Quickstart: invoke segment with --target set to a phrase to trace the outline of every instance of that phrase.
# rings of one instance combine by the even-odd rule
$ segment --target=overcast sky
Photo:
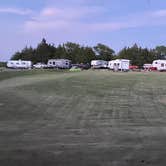
[[[47,39],[48,42],[58,44],[68,41],[77,42],[83,45],[88,45],[93,46],[99,42],[107,45],[114,49],[117,52],[125,46],[130,46],[136,42],[141,46],[151,48],[157,45],[166,45],[166,0],[141,0],[137,1],[133,0],[0,0],[0,19],[1,23],[0,32],[0,60],[8,60],[14,52],[18,51],[25,47],[26,45],[35,47],[39,43],[43,37]]]

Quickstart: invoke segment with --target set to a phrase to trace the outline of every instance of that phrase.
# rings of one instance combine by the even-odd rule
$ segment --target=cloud
[[[112,21],[102,22],[94,23],[89,26],[91,30],[96,31],[114,31],[126,29],[133,28],[151,27],[157,26],[166,25],[165,19],[166,17],[166,10],[158,10],[156,11],[146,12],[130,14],[130,15],[117,18],[117,21]]]
[[[166,9],[164,10],[160,10],[153,12],[153,14],[151,15],[158,17],[166,17]]]
[[[67,8],[48,7],[43,9],[37,14],[33,16],[31,20],[26,21],[24,25],[24,28],[26,32],[31,32],[46,31],[44,32],[51,30],[58,31],[62,34],[62,31],[73,32],[77,31],[77,33],[80,29],[80,33],[99,32],[110,32],[115,31],[132,28],[136,28],[149,27],[162,25],[166,25],[165,20],[166,14],[166,10],[160,10],[145,12],[136,13],[132,13],[128,15],[115,18],[114,17],[114,21],[111,21],[113,17],[112,15],[106,17],[108,17],[107,21],[104,21],[104,15],[106,11],[102,8],[98,7],[90,7],[82,6],[84,7],[70,8],[65,7]],[[99,20],[96,18],[100,18]]]
[[[28,9],[24,9],[14,8],[0,8],[0,13],[6,13],[10,14],[23,15],[29,15],[33,13],[32,10]]]
[[[64,8],[48,7],[43,9],[38,13],[39,14],[34,15],[31,19],[26,21],[24,24],[24,28],[26,32],[31,32],[41,30],[60,29],[65,29],[70,28],[74,25],[76,26],[84,24],[87,21],[82,21],[85,19],[89,18],[93,19],[94,16],[96,16],[103,11],[103,9],[99,7],[93,7],[89,8],[85,7],[80,7],[75,9],[71,8]]]
[[[49,21],[31,20],[29,22],[28,20],[25,24],[25,30],[28,32],[35,32],[48,30],[52,30],[55,29],[53,30],[68,28],[66,27],[70,24],[68,22],[61,20],[63,21],[59,20],[51,21],[47,20]]]
[[[55,17],[56,19],[60,18],[61,19],[73,19],[80,18],[88,16],[90,17],[92,15],[97,15],[95,14],[100,13],[105,10],[104,9],[100,7],[85,7],[69,8],[61,8],[51,7],[47,7],[49,8],[44,8],[40,13],[38,17],[47,17],[45,18],[51,17]]]

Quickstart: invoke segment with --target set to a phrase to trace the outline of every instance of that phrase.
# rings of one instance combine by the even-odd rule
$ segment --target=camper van
[[[129,70],[130,60],[126,59],[117,59],[115,60],[109,61],[108,64],[108,68],[112,70],[117,70],[118,71],[119,70],[124,71],[128,71]]]
[[[91,67],[95,69],[107,68],[108,62],[103,60],[92,60],[91,63]]]
[[[50,68],[56,68],[65,69],[69,69],[71,66],[71,61],[67,59],[50,59],[49,61],[48,59],[47,67]]]
[[[11,60],[7,62],[7,67],[9,68],[20,69],[18,68],[23,69],[31,69],[32,67],[32,62],[30,61],[14,60]]]
[[[152,67],[157,68],[158,71],[166,71],[166,60],[154,60],[152,64]]]

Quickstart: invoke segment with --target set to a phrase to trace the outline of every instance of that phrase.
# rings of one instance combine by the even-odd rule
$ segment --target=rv
[[[118,59],[114,60],[108,62],[108,67],[109,69],[118,71],[119,70],[124,71],[128,71],[129,70],[130,60],[126,59]]]
[[[108,62],[103,60],[92,60],[91,63],[91,67],[95,69],[107,68]]]
[[[11,60],[7,62],[7,67],[9,68],[20,69],[18,68],[23,69],[31,69],[32,67],[32,62],[30,61],[14,60]]]
[[[50,68],[56,68],[65,69],[69,69],[71,66],[71,61],[67,59],[50,59],[49,61],[48,59],[47,67]]]
[[[158,71],[166,71],[166,60],[154,60],[152,64],[152,67],[156,68]]]

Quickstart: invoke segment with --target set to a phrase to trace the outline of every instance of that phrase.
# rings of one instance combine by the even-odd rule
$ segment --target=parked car
[[[80,64],[79,67],[86,70],[89,69],[90,69],[91,65],[90,67],[90,64],[86,63],[88,64]]]
[[[135,70],[140,68],[139,67],[135,65],[133,65],[129,66],[130,71],[131,70]]]
[[[150,70],[150,69],[152,66],[152,64],[144,64],[143,67],[144,70]]]
[[[33,67],[34,68],[36,69],[47,68],[47,65],[43,63],[36,63],[38,64],[34,64]]]
[[[150,71],[157,71],[157,67],[150,67]]]
[[[77,66],[78,67],[84,70],[86,70],[90,68],[90,66],[87,62],[87,64],[80,63],[82,64],[72,64],[71,67]]]
[[[72,66],[69,71],[73,71],[71,72],[76,71],[82,71],[82,69],[80,67],[76,66]]]

